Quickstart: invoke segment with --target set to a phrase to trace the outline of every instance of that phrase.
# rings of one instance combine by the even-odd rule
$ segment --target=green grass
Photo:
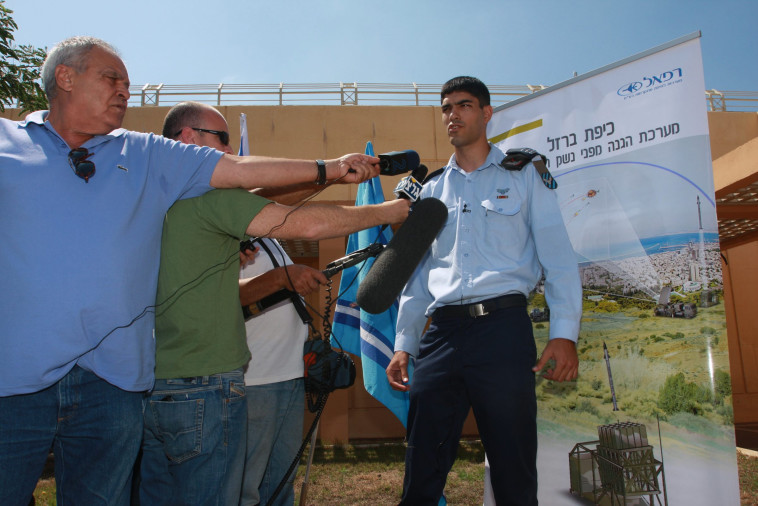
[[[742,505],[745,506],[758,504],[758,457],[746,456],[739,452],[737,458],[739,473],[740,495]]]
[[[354,505],[384,505],[397,504],[400,498],[404,465],[404,446],[398,442],[373,445],[353,445],[316,448],[313,464],[311,468],[307,493],[307,506]],[[480,505],[482,501],[484,473],[484,452],[480,442],[462,442],[458,454],[458,458],[448,478],[446,493],[449,503],[455,505]],[[741,504],[745,506],[758,505],[758,458],[738,453],[738,462]],[[56,506],[54,479],[48,476],[40,480],[35,492],[36,506]],[[295,486],[296,499],[295,504],[299,504],[307,454],[298,470]]]
[[[404,466],[405,445],[397,442],[393,443],[316,447],[306,495],[308,505],[319,506],[344,505],[383,505],[398,504],[401,495]],[[484,451],[481,443],[463,441],[460,446],[457,460],[449,476],[446,492],[450,504],[481,504],[484,478]],[[35,492],[36,506],[56,506],[54,479],[47,472],[39,482]],[[299,504],[305,470],[307,450],[297,471],[295,483],[295,505]]]
[[[404,467],[405,446],[397,443],[372,445],[353,445],[316,448],[310,473],[307,494],[307,505],[327,506],[369,504],[382,505],[397,504],[400,499]],[[462,442],[458,452],[458,458],[448,477],[446,495],[450,504],[481,504],[484,478],[484,451],[480,442]],[[306,466],[300,465],[295,483],[296,503],[298,505]]]

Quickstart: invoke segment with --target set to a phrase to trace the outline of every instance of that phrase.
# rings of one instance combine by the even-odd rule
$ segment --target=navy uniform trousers
[[[410,391],[410,408],[408,418],[408,445],[406,453],[402,505],[422,505],[437,506],[445,485],[447,475],[454,462],[464,421],[472,407],[490,465],[491,481],[497,505],[537,505],[537,479],[536,460],[537,448],[535,374],[530,370],[536,362],[536,351],[531,322],[524,306],[498,310],[476,318],[464,316],[433,316],[430,327],[422,339]]]

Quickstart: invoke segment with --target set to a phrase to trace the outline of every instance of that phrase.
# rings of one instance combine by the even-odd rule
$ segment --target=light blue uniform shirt
[[[577,261],[563,222],[554,191],[545,187],[535,167],[530,163],[519,171],[506,170],[499,165],[505,155],[493,144],[484,164],[469,174],[458,167],[454,154],[442,174],[423,185],[422,198],[432,197],[440,199],[448,208],[448,217],[444,226],[401,294],[399,306],[395,351],[402,350],[416,356],[426,319],[437,307],[472,303],[507,294],[521,293],[528,296],[539,281],[544,270],[546,299],[550,309],[550,339],[558,337],[577,341],[582,305],[582,294]]]
[[[3,269],[0,296],[0,396],[36,392],[55,383],[77,364],[122,389],[136,391],[152,388],[155,344],[153,336],[155,298],[159,264],[161,232],[165,213],[176,200],[198,196],[210,189],[209,180],[222,153],[212,149],[186,145],[153,135],[119,129],[90,139],[82,145],[94,154],[89,158],[96,166],[96,172],[87,183],[75,175],[68,161],[69,147],[45,119],[47,112],[39,111],[18,122],[0,119],[0,263]]]

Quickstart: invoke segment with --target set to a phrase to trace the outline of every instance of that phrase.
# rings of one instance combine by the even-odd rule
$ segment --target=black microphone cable
[[[153,305],[148,305],[137,315],[130,321],[123,325],[119,325],[114,327],[98,340],[94,348],[98,347],[105,339],[118,330],[125,329],[131,326],[151,312],[155,313],[155,310],[171,301],[177,294],[184,293],[182,290],[195,283],[206,275],[208,272],[225,265],[234,258],[238,258],[239,254],[235,253],[223,261],[209,267],[196,276],[196,277],[180,286],[163,300]],[[326,186],[302,201],[289,212],[285,216],[281,223],[272,227],[269,231],[261,237],[268,237],[271,233],[284,225],[289,216],[326,189]],[[293,283],[285,267],[288,280],[291,284]],[[334,180],[338,181],[344,177],[344,175]]]

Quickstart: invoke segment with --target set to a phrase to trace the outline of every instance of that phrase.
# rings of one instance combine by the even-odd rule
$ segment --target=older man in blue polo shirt
[[[54,450],[58,504],[129,504],[131,473],[141,440],[143,392],[151,388],[154,380],[154,308],[164,214],[175,201],[203,194],[214,187],[267,187],[338,179],[344,183],[359,182],[378,174],[378,159],[356,154],[324,162],[232,156],[212,149],[185,145],[162,137],[120,129],[129,97],[129,75],[114,47],[92,37],[71,37],[51,49],[41,72],[51,110],[38,111],[17,122],[0,119],[0,261],[5,275],[0,297],[0,331],[3,347],[0,357],[0,505],[27,506],[51,446]]]

